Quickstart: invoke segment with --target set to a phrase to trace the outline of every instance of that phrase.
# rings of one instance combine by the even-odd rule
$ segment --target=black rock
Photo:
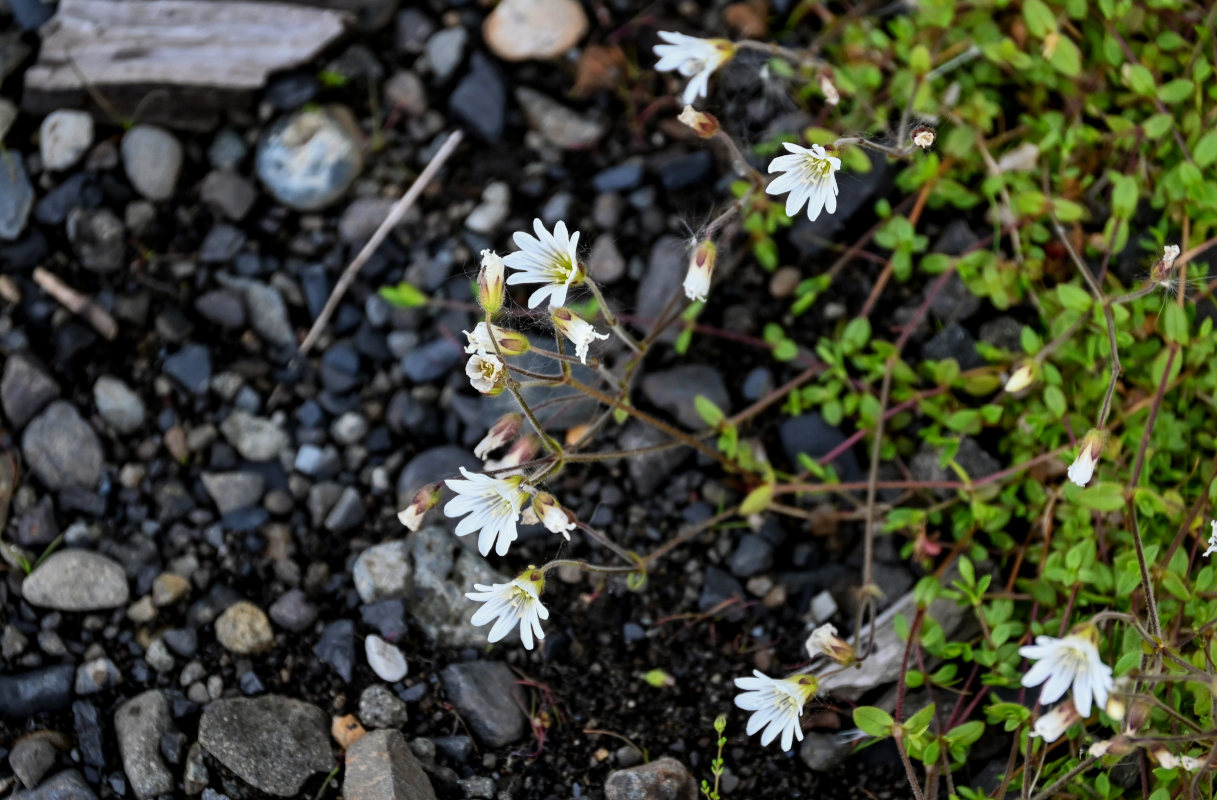
[[[217,224],[208,232],[199,248],[199,259],[204,263],[226,263],[231,261],[245,244],[246,236],[240,229],[228,224]]]
[[[711,566],[706,568],[704,582],[699,599],[699,610],[706,612],[719,607],[733,598],[741,601],[745,596],[743,588],[737,580],[729,574],[719,568]],[[737,621],[743,618],[743,613],[742,603],[736,602],[720,612],[730,621]]]
[[[103,195],[87,173],[76,173],[51,190],[38,201],[34,209],[34,219],[43,225],[58,225],[64,222],[72,210],[83,207],[92,208],[103,202]]]
[[[507,666],[499,662],[478,661],[470,663],[458,663],[447,666],[439,674],[449,699],[477,737],[487,747],[496,748],[518,741],[527,733],[527,721],[522,710],[526,707],[515,676]]]
[[[67,215],[66,231],[81,264],[88,270],[103,273],[116,271],[124,265],[126,249],[126,233],[123,221],[108,209],[92,209],[76,208]]]
[[[641,184],[644,174],[644,161],[639,157],[635,157],[597,173],[592,180],[592,187],[598,192],[623,192],[631,190]]]
[[[360,492],[353,487],[346,487],[326,517],[324,522],[326,530],[335,533],[343,533],[351,530],[363,523],[366,517],[365,510]]]
[[[234,329],[242,329],[246,324],[247,320],[244,306],[240,298],[234,293],[225,289],[220,289],[207,292],[195,299],[194,306],[196,311],[207,320],[222,327]]]
[[[433,738],[437,751],[458,764],[464,763],[473,753],[473,740],[468,736],[445,736]]]
[[[322,380],[328,390],[341,394],[349,392],[364,382],[365,378],[361,374],[360,357],[356,348],[348,342],[341,342],[333,345],[326,350],[321,359],[320,370]]]
[[[713,167],[713,157],[707,149],[700,149],[693,152],[656,160],[652,163],[659,175],[660,181],[665,189],[669,191],[681,190],[705,181],[711,176]]]
[[[306,72],[288,72],[276,75],[267,82],[264,99],[278,111],[289,111],[299,108],[310,101],[315,97],[319,87],[316,77]]]
[[[396,29],[395,46],[398,51],[408,53],[422,53],[427,40],[436,29],[435,23],[424,13],[414,8],[406,8],[396,15],[395,23]]]
[[[365,625],[375,628],[381,637],[391,642],[397,641],[406,634],[405,611],[403,601],[399,599],[392,599],[361,606],[360,611],[362,620]]]
[[[81,700],[72,703],[76,743],[85,765],[97,768],[105,767],[106,762],[106,754],[103,722],[100,710],[91,703]]]
[[[330,666],[347,682],[351,682],[355,660],[355,639],[354,622],[350,620],[339,620],[328,625],[313,650],[315,655]]]
[[[11,800],[97,800],[97,796],[77,770],[67,770],[56,775],[44,782],[35,789],[22,792],[16,792],[10,796]]]
[[[290,631],[298,633],[310,627],[316,620],[318,613],[317,609],[307,598],[304,592],[298,589],[290,589],[277,599],[270,607],[268,611],[270,617],[275,624]]]
[[[986,363],[977,352],[975,340],[967,330],[957,323],[951,323],[926,342],[923,348],[923,358],[935,360],[955,359],[961,370],[967,370],[982,366]]]
[[[800,416],[784,420],[779,427],[779,435],[787,458],[793,468],[800,469],[798,456],[801,452],[814,459],[818,459],[827,454],[845,441],[846,437],[842,432],[827,423],[819,414],[812,412]],[[851,481],[859,479],[861,475],[856,456],[852,449],[848,449],[831,462],[842,480]]]
[[[415,383],[425,383],[439,379],[449,374],[465,355],[463,347],[455,340],[445,337],[440,337],[413,349],[402,359],[402,367],[406,377]]]
[[[170,357],[166,358],[163,364],[163,372],[188,391],[198,396],[206,395],[211,377],[211,361],[209,349],[199,344],[189,344]]]
[[[61,393],[59,385],[28,357],[22,354],[14,354],[7,359],[0,382],[0,404],[13,427],[20,429]]]
[[[175,628],[164,631],[162,638],[171,651],[184,658],[193,658],[197,651],[198,641],[197,633],[194,629],[186,628]]]
[[[932,252],[956,256],[961,255],[980,241],[980,237],[972,230],[967,221],[961,218],[957,218],[950,221],[933,244]]]
[[[429,448],[419,453],[408,463],[399,476],[397,487],[398,508],[403,508],[411,502],[419,489],[426,485],[448,477],[459,476],[459,468],[463,466],[469,469],[478,469],[481,463],[469,451],[450,445]]]
[[[656,451],[632,457],[626,460],[628,473],[639,496],[646,496],[664,486],[670,481],[674,471],[683,462],[692,455],[692,451],[684,447]],[[636,422],[627,425],[617,439],[622,450],[630,450],[648,447],[668,440],[667,435],[651,427]]]
[[[721,372],[708,365],[690,364],[647,375],[642,383],[642,391],[648,400],[673,415],[682,426],[689,429],[700,429],[706,426],[696,408],[695,399],[698,395],[704,396],[725,413],[730,413],[730,399]]]
[[[250,670],[241,675],[238,682],[242,693],[248,696],[254,696],[259,695],[266,691],[265,686],[254,671]]]
[[[506,110],[507,94],[501,75],[490,59],[480,52],[474,52],[471,58],[469,71],[460,81],[450,96],[450,111],[476,134],[487,143],[495,143],[500,139],[503,130]]]
[[[55,4],[39,0],[8,0],[9,10],[19,26],[24,30],[29,31],[37,30],[54,15],[56,8]]]
[[[739,578],[748,578],[766,571],[771,568],[773,561],[773,546],[765,539],[754,534],[748,534],[742,537],[728,563],[732,573]]]
[[[30,717],[39,713],[62,710],[71,703],[75,671],[73,664],[60,664],[22,673],[0,676],[0,715],[17,718]]]

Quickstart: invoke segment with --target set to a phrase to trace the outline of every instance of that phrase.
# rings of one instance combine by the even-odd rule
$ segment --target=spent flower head
[[[702,139],[709,139],[714,137],[719,130],[719,123],[716,117],[706,112],[699,111],[690,105],[686,105],[677,117],[679,121],[689,127]]]
[[[817,655],[825,655],[843,665],[849,665],[853,663],[855,658],[855,652],[853,647],[839,637],[837,630],[834,625],[827,623],[814,629],[805,643],[805,648],[811,658]]]
[[[1080,487],[1084,487],[1091,481],[1096,466],[1102,454],[1105,442],[1105,435],[1101,430],[1091,429],[1085,436],[1082,441],[1077,455],[1067,471],[1068,479]]]
[[[560,505],[552,495],[546,492],[538,492],[532,499],[532,508],[538,520],[550,531],[564,536],[566,540],[570,541],[570,531],[575,529],[577,525],[570,513]]]
[[[708,94],[708,83],[710,75],[734,56],[737,47],[726,39],[703,39],[671,31],[659,31],[658,36],[665,42],[654,46],[654,54],[660,58],[654,67],[658,71],[674,71],[690,79],[682,95],[682,102],[687,105]]]
[[[1097,648],[1098,630],[1090,625],[1085,625],[1063,638],[1038,635],[1035,644],[1020,647],[1019,654],[1036,662],[1022,678],[1022,685],[1029,688],[1043,684],[1039,699],[1041,704],[1050,704],[1061,698],[1072,687],[1073,702],[1082,717],[1089,717],[1093,704],[1103,708],[1113,687],[1112,668],[1103,663]]]
[[[577,356],[582,364],[586,365],[586,360],[590,344],[597,339],[604,340],[609,339],[609,334],[597,332],[591,324],[576,315],[567,308],[558,307],[553,309],[551,313],[553,322],[558,333],[566,337],[574,344]]]
[[[1046,742],[1051,743],[1056,741],[1074,724],[1082,719],[1082,718],[1071,700],[1066,701],[1047,712],[1040,715],[1036,720],[1032,729],[1032,736],[1043,738]]]
[[[438,504],[441,496],[441,483],[425,485],[416,493],[410,505],[398,513],[398,520],[411,531],[417,531],[421,526],[422,519],[429,510]]]
[[[476,324],[473,331],[463,331],[467,338],[466,353],[479,353],[505,357],[521,355],[531,350],[531,344],[524,334],[482,321]]]
[[[513,239],[519,250],[506,256],[503,260],[506,267],[516,271],[507,278],[506,283],[510,285],[533,283],[545,284],[530,295],[527,306],[536,309],[548,296],[550,308],[564,305],[569,287],[582,281],[584,276],[577,254],[577,247],[580,233],[569,234],[564,221],[556,222],[552,234],[546,230],[540,219],[534,219],[535,237],[521,231],[515,232]]]
[[[818,681],[814,676],[805,674],[783,679],[771,678],[754,669],[754,677],[735,678],[735,685],[744,691],[733,699],[736,706],[752,713],[746,727],[747,734],[752,735],[764,728],[760,742],[765,746],[781,735],[780,747],[784,750],[790,750],[795,738],[801,741],[803,737],[800,721],[803,706],[818,690]]]
[[[796,216],[806,203],[808,218],[815,221],[823,210],[832,215],[836,210],[838,189],[835,173],[841,168],[840,158],[829,156],[822,146],[816,144],[807,149],[789,142],[783,142],[788,154],[777,157],[769,164],[768,173],[784,173],[767,185],[766,192],[772,195],[788,193],[785,206],[788,217]]]
[[[508,583],[491,585],[475,584],[475,592],[465,593],[468,599],[485,604],[475,612],[471,620],[473,626],[480,626],[495,621],[487,636],[491,644],[500,641],[518,625],[522,644],[529,650],[533,648],[534,640],[543,640],[545,635],[540,623],[550,615],[539,598],[544,586],[544,576],[541,570],[531,567]]]
[[[912,143],[923,150],[927,150],[933,146],[936,137],[933,130],[926,128],[918,128],[912,133]]]
[[[455,531],[458,537],[478,531],[478,550],[484,557],[493,549],[500,556],[506,555],[511,543],[518,537],[517,524],[523,504],[529,498],[522,488],[523,479],[519,476],[496,478],[470,471],[461,466],[460,471],[465,479],[448,479],[445,484],[456,494],[443,508],[444,514],[451,518],[464,517],[458,524]]]
[[[521,429],[524,418],[518,411],[504,415],[495,422],[484,437],[474,447],[474,454],[477,458],[485,460],[489,454],[515,440]]]

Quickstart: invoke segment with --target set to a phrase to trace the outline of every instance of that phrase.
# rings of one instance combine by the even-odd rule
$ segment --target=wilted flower
[[[913,132],[912,139],[914,144],[924,150],[928,150],[934,144],[936,136],[933,130],[926,128],[918,128]]]
[[[1051,743],[1056,741],[1074,724],[1082,719],[1072,701],[1068,700],[1050,711],[1042,714],[1037,718],[1033,726],[1032,735],[1043,738],[1046,742]]]
[[[512,236],[519,250],[506,256],[503,260],[506,267],[517,271],[507,278],[506,284],[542,283],[546,284],[533,292],[528,301],[528,308],[536,308],[548,295],[550,307],[564,305],[569,287],[583,280],[583,273],[578,261],[577,248],[580,232],[569,235],[564,221],[557,222],[552,234],[546,230],[540,219],[534,219],[535,238],[519,230]]]
[[[678,120],[693,130],[700,138],[707,139],[713,138],[719,130],[719,123],[716,117],[706,112],[698,111],[690,105],[686,105],[678,116]]]
[[[827,75],[821,74],[819,80],[819,87],[827,104],[834,106],[840,102],[840,94],[832,82]]]
[[[484,461],[484,469],[488,472],[493,472],[501,476],[516,474],[522,474],[523,470],[509,471],[534,458],[539,450],[540,442],[536,436],[526,435],[519,438],[501,459]]]
[[[1175,262],[1180,253],[1180,247],[1177,245],[1166,245],[1164,249],[1163,255],[1155,264],[1152,270],[1152,277],[1155,282],[1168,286]]]
[[[773,679],[754,669],[754,677],[735,678],[735,686],[746,691],[734,697],[735,706],[752,712],[746,727],[747,735],[752,735],[764,728],[761,738],[761,744],[765,747],[781,733],[781,749],[790,750],[795,738],[801,741],[803,737],[800,721],[803,706],[818,690],[818,680],[813,676],[804,674],[785,679]]]
[[[716,262],[716,245],[711,241],[707,239],[698,243],[692,254],[683,284],[684,291],[689,300],[705,302],[710,286],[712,277]]]
[[[533,496],[532,508],[540,522],[551,532],[560,534],[570,541],[570,536],[569,532],[578,526],[571,516],[556,500],[552,495],[546,492],[540,492]]]
[[[685,105],[691,104],[697,97],[708,95],[708,80],[714,71],[732,58],[735,52],[735,45],[726,39],[703,39],[669,31],[661,31],[657,34],[666,43],[653,46],[655,54],[659,59],[654,68],[659,71],[676,71],[683,76],[690,79],[681,97]]]
[[[524,334],[481,321],[475,326],[473,331],[463,331],[467,338],[466,353],[480,353],[506,357],[519,355],[528,352],[532,346]],[[492,341],[491,337],[492,330],[494,337]],[[499,347],[496,351],[496,340]]]
[[[1206,550],[1202,555],[1206,557],[1210,556],[1215,552],[1217,552],[1217,520],[1213,520],[1211,523],[1211,533],[1208,540],[1208,546]]]
[[[783,145],[790,154],[777,157],[769,164],[768,173],[784,172],[766,187],[767,194],[776,195],[789,192],[785,207],[788,216],[794,217],[806,203],[808,218],[814,222],[824,209],[830,214],[836,212],[838,187],[835,175],[841,165],[840,159],[827,154],[822,146],[816,145],[806,148],[787,142]]]
[[[416,494],[410,505],[398,513],[398,520],[411,531],[417,531],[421,526],[421,522],[426,513],[438,503],[441,496],[441,483],[425,485]]]
[[[575,346],[577,358],[585,365],[589,347],[592,342],[598,339],[607,340],[610,335],[597,332],[592,325],[565,308],[560,307],[552,309],[552,320],[558,332],[570,340]]]
[[[1102,454],[1104,443],[1104,433],[1096,429],[1091,429],[1083,439],[1077,456],[1066,472],[1070,481],[1081,487],[1085,487],[1091,479],[1098,461]]]
[[[1030,688],[1044,683],[1040,696],[1041,704],[1050,704],[1061,698],[1072,685],[1074,705],[1083,717],[1089,716],[1094,703],[1103,708],[1113,687],[1112,669],[1103,663],[1097,649],[1098,631],[1092,626],[1085,626],[1063,638],[1036,636],[1036,644],[1020,647],[1019,654],[1036,662],[1022,678],[1022,685]]]
[[[518,624],[522,645],[531,651],[535,640],[544,640],[544,632],[541,626],[541,620],[548,619],[549,613],[539,599],[544,586],[544,574],[539,570],[531,567],[509,583],[489,585],[475,584],[475,592],[465,593],[468,599],[486,604],[476,611],[471,620],[473,626],[481,626],[496,620],[488,635],[488,642],[493,643],[500,641]]]
[[[474,447],[474,455],[478,458],[483,460],[492,452],[514,440],[518,435],[524,419],[521,413],[508,413],[499,418],[491,427],[485,436]]]
[[[853,664],[855,653],[853,647],[839,637],[836,627],[831,624],[824,624],[814,629],[805,643],[805,648],[810,656],[825,655],[843,665]]]
[[[454,531],[458,537],[479,531],[478,548],[483,557],[493,548],[500,557],[507,553],[510,545],[517,537],[517,521],[527,496],[521,487],[523,478],[517,476],[498,478],[471,472],[461,466],[460,471],[466,480],[450,479],[445,483],[457,496],[448,501],[443,510],[445,515],[453,518],[465,516]]]
[[[1010,375],[1004,387],[1007,392],[1013,394],[1021,391],[1032,385],[1038,377],[1038,361],[1028,360],[1021,363]]]
[[[505,365],[498,357],[490,353],[476,353],[469,358],[466,367],[466,373],[473,387],[481,393],[493,396],[502,392],[505,387]]]
[[[486,313],[492,316],[498,312],[502,306],[505,292],[503,260],[494,251],[487,249],[481,252],[481,266],[478,278],[478,302]]]

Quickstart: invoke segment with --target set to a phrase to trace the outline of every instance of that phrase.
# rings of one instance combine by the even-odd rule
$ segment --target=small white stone
[[[818,625],[830,620],[836,615],[838,608],[836,601],[828,590],[823,590],[812,599],[810,608],[811,616],[816,624]]]
[[[48,170],[57,171],[66,169],[76,164],[92,144],[94,137],[94,125],[92,117],[85,112],[74,110],[60,110],[53,112],[46,117],[40,127],[40,149],[44,165]]]
[[[390,684],[401,680],[407,675],[408,667],[405,657],[398,648],[373,633],[365,639],[365,650],[369,665],[380,678]]]

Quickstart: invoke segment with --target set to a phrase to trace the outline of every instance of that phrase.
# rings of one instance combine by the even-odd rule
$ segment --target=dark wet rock
[[[246,241],[246,235],[242,230],[234,226],[222,223],[212,226],[199,246],[198,256],[200,261],[206,264],[224,264],[232,261],[235,256],[240,252]]]
[[[214,700],[204,712],[199,725],[199,741],[208,752],[235,774],[258,790],[285,797],[297,794],[306,780],[316,772],[329,772],[334,763],[329,741],[329,718],[321,709],[302,701],[275,695],[261,697]]]
[[[108,658],[104,657],[85,662],[76,670],[75,685],[75,691],[77,695],[84,695],[93,694],[114,687],[122,681],[122,675],[113,662]]]
[[[223,473],[204,473],[201,479],[221,515],[226,515],[230,513],[255,506],[260,502],[265,488],[265,480],[262,475],[254,472],[235,471]]]
[[[215,621],[215,637],[226,650],[241,655],[249,655],[265,652],[274,646],[274,635],[267,616],[258,606],[246,601],[239,601],[228,607]]]
[[[87,550],[69,549],[55,552],[27,577],[22,584],[22,595],[27,602],[40,607],[66,611],[91,611],[115,608],[128,602],[129,592],[125,571],[118,563],[102,554]]]
[[[100,482],[103,472],[103,455],[100,441],[94,431],[71,404],[63,401],[55,401],[28,425],[22,439],[22,450],[29,467],[44,485],[53,490],[72,488],[94,490]]]
[[[251,461],[268,461],[278,457],[281,452],[290,446],[290,438],[276,423],[270,420],[252,415],[242,409],[236,409],[229,414],[219,426],[225,438],[243,457]]]
[[[592,186],[598,192],[625,192],[637,188],[642,182],[645,172],[645,163],[641,157],[632,157],[615,166],[602,170],[593,177]]]
[[[244,219],[257,199],[257,189],[252,183],[234,172],[226,170],[215,170],[208,174],[200,187],[200,199],[229,219],[236,221]]]
[[[480,52],[475,52],[471,57],[469,70],[450,95],[449,101],[452,114],[465,124],[481,139],[490,143],[497,142],[501,137],[505,119],[507,96],[503,78],[491,60]]]
[[[27,718],[39,713],[57,711],[67,707],[71,701],[75,671],[72,664],[60,664],[17,674],[0,675],[0,715],[15,718]]]
[[[420,53],[424,51],[425,44],[436,29],[436,23],[424,13],[418,9],[407,7],[395,16],[395,46],[398,51],[408,53]]]
[[[706,426],[696,408],[695,397],[699,395],[704,396],[725,413],[730,413],[730,399],[721,374],[712,366],[691,364],[679,366],[668,370],[647,375],[642,382],[642,391],[648,400],[673,415],[682,426],[689,429],[700,429]]]
[[[11,800],[97,800],[97,795],[77,770],[66,770],[45,781],[35,789],[15,793],[10,796]]]
[[[130,434],[137,430],[144,424],[146,409],[142,399],[121,380],[110,375],[103,375],[95,382],[93,392],[94,400],[99,414],[114,430],[122,434]]]
[[[145,692],[123,703],[115,712],[114,723],[124,770],[133,789],[140,800],[172,792],[176,781],[161,758],[160,745],[162,737],[169,732],[172,725],[168,700],[162,692],[154,689]]]
[[[930,306],[934,314],[944,322],[958,322],[969,318],[979,310],[981,302],[980,298],[970,291],[957,274],[952,274],[932,300]]]
[[[44,195],[34,207],[34,219],[45,225],[58,225],[63,223],[74,209],[99,205],[103,198],[102,193],[88,173],[81,172],[72,175]]]
[[[93,209],[76,208],[68,214],[66,227],[67,235],[82,266],[94,272],[107,273],[121,269],[125,265],[126,245],[126,233],[123,221],[107,208]]]
[[[193,628],[174,628],[164,631],[161,638],[172,652],[184,658],[193,658],[198,648],[198,634]]]
[[[402,368],[408,378],[415,383],[424,383],[436,380],[447,376],[465,356],[463,346],[453,339],[441,337],[412,349],[402,360]]]
[[[341,198],[363,168],[362,148],[353,131],[357,129],[348,110],[341,106],[300,111],[276,121],[267,131],[259,144],[256,159],[257,175],[280,203],[301,211],[314,211],[325,207]]]
[[[163,364],[163,372],[176,381],[184,388],[194,395],[201,396],[207,392],[211,376],[211,357],[207,348],[198,344],[188,344],[176,353],[166,358]]]
[[[364,522],[366,513],[360,492],[353,487],[346,487],[342,492],[326,517],[324,524],[326,530],[335,533],[344,533],[354,529]]]
[[[410,433],[421,433],[439,429],[438,413],[433,406],[417,399],[407,390],[402,389],[395,393],[390,400],[385,416],[385,420],[392,431],[399,434]]]
[[[680,762],[670,757],[663,757],[647,764],[611,772],[605,783],[605,800],[697,800],[697,784],[687,768]]]
[[[48,404],[60,395],[60,386],[31,360],[26,355],[14,354],[6,360],[3,375],[0,379],[0,400],[7,418],[14,428],[21,428]]]
[[[405,623],[405,606],[401,600],[387,600],[376,603],[363,605],[360,609],[361,618],[364,624],[376,629],[384,639],[391,641],[398,640],[405,635],[407,629]]]
[[[135,125],[123,135],[121,152],[124,169],[134,188],[144,197],[153,201],[168,200],[173,194],[181,168],[183,156],[182,147],[176,137],[165,129],[149,125]]]
[[[370,547],[360,554],[353,567],[353,578],[356,589],[362,601],[366,604],[407,596],[410,589],[412,574],[407,545],[403,539]]]
[[[14,773],[26,788],[35,788],[55,763],[57,756],[56,746],[45,736],[28,736],[14,743],[8,757],[9,763]]]
[[[55,519],[53,504],[50,496],[44,496],[41,500],[22,516],[18,524],[16,540],[21,547],[43,547],[51,543],[59,535],[59,529]]]
[[[706,182],[711,176],[713,168],[713,157],[708,150],[701,149],[688,153],[657,158],[651,163],[658,173],[660,181],[664,188],[670,192],[686,189],[697,184]]]
[[[370,730],[381,728],[401,728],[408,720],[408,712],[406,703],[396,696],[388,686],[379,683],[368,686],[360,695],[358,717],[365,727]]]
[[[299,589],[290,589],[282,595],[270,606],[269,611],[270,618],[279,626],[295,633],[301,632],[312,626],[316,619],[318,614],[317,608],[310,602],[304,592]]]
[[[527,733],[527,721],[522,711],[524,701],[515,676],[507,666],[499,662],[479,661],[475,662],[450,664],[439,673],[449,700],[467,723],[472,731],[487,748],[498,748],[518,741]]]
[[[740,540],[728,563],[733,575],[740,578],[748,578],[766,571],[771,568],[773,561],[773,545],[763,537],[753,534],[746,534]]]
[[[331,667],[348,683],[352,678],[355,661],[355,639],[354,622],[350,620],[338,620],[327,625],[313,651],[316,656]]]
[[[452,445],[444,445],[424,450],[415,455],[402,471],[397,482],[397,506],[404,509],[413,499],[418,490],[424,486],[451,477],[460,477],[459,468],[463,466],[472,470],[480,469],[481,463],[469,451]]]
[[[44,118],[39,130],[39,143],[44,169],[55,171],[68,169],[78,162],[92,144],[94,135],[94,125],[92,117],[86,112],[72,109],[61,109],[52,112]]]
[[[511,579],[494,571],[486,560],[476,553],[459,545],[447,529],[432,524],[410,534],[407,538],[414,567],[414,589],[407,603],[410,615],[432,642],[454,647],[485,647],[487,630],[474,627],[469,620],[472,615],[471,602],[464,597],[467,587],[476,584],[506,583]],[[518,631],[512,631],[505,641],[510,643],[518,640]]]
[[[277,347],[293,347],[296,343],[296,337],[291,325],[286,304],[278,290],[259,281],[221,276],[220,281],[225,287],[240,292],[245,305],[250,323],[256,333],[265,341]]]
[[[932,246],[932,252],[954,256],[958,256],[969,250],[979,242],[980,238],[971,228],[967,221],[957,217],[948,223]]]
[[[349,341],[336,343],[326,350],[321,359],[321,378],[327,389],[338,394],[346,393],[356,388],[363,380],[360,369],[360,358],[357,350]]]
[[[458,764],[463,764],[474,752],[473,740],[470,736],[453,736],[434,737],[433,741],[436,747],[437,751]]]
[[[706,612],[718,608],[732,599],[741,600],[745,597],[744,589],[732,575],[716,567],[711,566],[706,568],[704,581],[698,603],[699,610]],[[726,606],[726,611],[719,611],[731,621],[743,617],[739,602]]]
[[[77,748],[85,765],[101,769],[107,762],[106,736],[103,726],[101,713],[97,706],[87,701],[79,700],[72,704],[75,737]]]
[[[209,321],[224,328],[237,329],[243,328],[246,324],[246,316],[244,306],[240,298],[234,293],[225,289],[208,291],[196,298],[194,302],[195,310],[202,316]]]
[[[650,327],[659,317],[677,292],[683,292],[682,286],[689,259],[687,241],[669,235],[658,239],[653,246],[649,255],[647,269],[638,286],[635,303],[639,320],[638,329],[649,332]],[[675,338],[675,332],[671,330],[661,337],[664,342]]]
[[[265,100],[278,111],[291,111],[299,108],[312,100],[316,95],[319,88],[319,82],[315,76],[301,71],[291,71],[274,76],[268,81],[264,94]]]
[[[222,128],[216,135],[208,149],[208,160],[214,168],[222,170],[235,170],[244,159],[247,154],[247,148],[240,134],[230,128]]]
[[[1023,325],[1012,317],[1003,315],[980,324],[979,335],[980,340],[1013,353],[1022,353],[1021,336]]]
[[[986,451],[971,437],[966,436],[961,438],[954,460],[970,479],[975,480],[993,474],[1001,469],[1001,463]],[[950,467],[942,466],[939,453],[928,445],[924,445],[910,461],[910,471],[914,480],[935,482],[960,480],[958,474]],[[931,490],[943,499],[954,496],[954,490],[942,488]]]
[[[339,236],[345,243],[362,246],[375,232],[387,217],[396,201],[387,197],[356,197],[347,207],[339,220],[338,227]]]
[[[793,468],[802,469],[799,465],[799,453],[805,454],[814,459],[820,459],[845,441],[846,437],[842,432],[830,425],[817,413],[812,412],[784,420],[779,427],[779,434],[784,451],[788,460]],[[830,463],[837,470],[838,476],[845,480],[857,480],[861,475],[856,456],[849,448]]]
[[[24,159],[20,153],[9,151],[5,155],[4,169],[0,169],[0,240],[16,240],[25,229],[34,201],[34,192],[25,169]]]
[[[642,496],[647,496],[669,482],[675,469],[692,455],[691,451],[685,448],[673,448],[666,450],[661,450],[632,457],[626,460],[627,470],[635,489]],[[638,423],[629,423],[619,435],[618,440],[621,449],[630,450],[648,447],[668,440],[667,435],[649,426]]]
[[[436,796],[430,781],[419,762],[406,744],[404,737],[396,730],[374,730],[363,735],[346,750],[343,795],[348,800],[434,800]]]
[[[922,353],[924,358],[934,360],[955,359],[962,371],[985,365],[984,361],[977,352],[975,340],[969,332],[957,323],[951,323],[936,334],[924,345]]]

